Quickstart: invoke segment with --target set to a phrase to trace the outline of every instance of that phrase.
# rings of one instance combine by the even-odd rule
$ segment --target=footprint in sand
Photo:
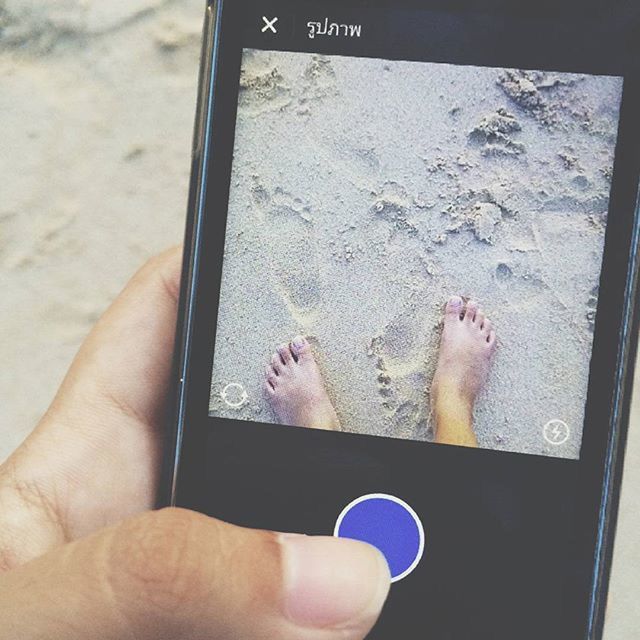
[[[424,391],[426,387],[426,368],[425,361],[426,353],[429,348],[429,335],[438,333],[427,329],[427,319],[421,310],[412,308],[398,316],[386,325],[383,331],[372,339],[368,353],[375,363],[378,389],[387,417],[386,435],[397,437],[423,440],[427,439],[428,406]],[[418,327],[425,327],[424,331],[420,331]]]
[[[336,75],[330,58],[326,56],[315,55],[306,67],[303,75],[305,84],[304,90],[308,98],[312,98],[321,99],[335,94],[336,90]]]
[[[595,328],[595,324],[599,295],[599,286],[597,285],[591,290],[587,305],[587,311],[586,318],[588,323],[589,331],[593,332]]]
[[[473,145],[479,147],[482,156],[517,156],[526,152],[526,146],[517,140],[516,136],[521,132],[522,128],[515,116],[503,108],[498,108],[497,111],[484,117],[471,131],[468,136],[469,142]]]
[[[261,235],[270,266],[270,272],[276,286],[286,304],[292,316],[301,327],[308,326],[317,308],[321,292],[316,246],[313,236],[313,223],[308,205],[278,187],[271,191],[256,181],[252,189],[252,198],[262,231]]]
[[[301,115],[310,115],[313,105],[329,97],[337,95],[336,79],[336,75],[330,58],[326,56],[314,55],[302,74],[300,89],[300,93],[298,99],[298,113]]]
[[[251,115],[256,115],[270,111],[280,111],[292,102],[291,90],[279,69],[277,63],[273,62],[269,57],[257,56],[251,53],[246,53],[241,73],[239,102],[240,114],[245,113]]]
[[[392,233],[403,232],[411,235],[415,235],[419,232],[411,217],[411,201],[405,188],[400,184],[393,182],[387,182],[376,192],[374,192],[375,199],[371,208],[372,220],[382,220],[389,225]]]

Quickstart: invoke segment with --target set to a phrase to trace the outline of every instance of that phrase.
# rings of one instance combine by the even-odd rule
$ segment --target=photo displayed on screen
[[[623,80],[619,77],[254,50],[244,51],[210,403],[210,415],[216,417],[579,459]]]

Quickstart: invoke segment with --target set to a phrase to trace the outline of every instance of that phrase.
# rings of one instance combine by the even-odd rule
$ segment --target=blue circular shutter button
[[[415,511],[405,502],[398,498],[387,494],[369,494],[356,499],[345,507],[337,520],[334,531],[334,536],[362,541],[374,546],[382,552],[388,562],[393,582],[401,580],[411,573],[421,560],[424,551],[425,539],[423,526]]]

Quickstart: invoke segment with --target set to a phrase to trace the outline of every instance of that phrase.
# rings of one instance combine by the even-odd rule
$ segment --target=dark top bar
[[[279,0],[271,2],[252,2],[247,15],[243,46],[253,48],[415,61],[447,62],[456,64],[580,72],[601,75],[625,75],[637,71],[639,63],[633,53],[634,43],[640,34],[636,33],[640,4],[635,7],[622,3],[626,11],[613,10],[615,1],[604,7],[599,3],[581,3],[579,10],[574,3],[556,3],[553,9],[537,4],[537,11],[505,9],[497,2],[474,3],[474,7],[487,6],[487,10],[462,13],[456,9],[462,2],[452,2],[449,10],[382,8],[379,3],[366,7],[357,2],[336,4],[327,1],[311,3]],[[278,18],[273,30],[266,26],[263,16],[269,19]],[[439,3],[424,1],[425,6]]]

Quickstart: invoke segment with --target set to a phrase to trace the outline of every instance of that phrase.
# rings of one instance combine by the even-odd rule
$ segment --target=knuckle
[[[181,270],[181,258],[182,254],[181,247],[177,247],[151,257],[145,264],[140,271],[140,277],[160,278],[162,284],[171,298],[177,299],[179,295]]]
[[[172,265],[176,260],[180,252],[180,248],[174,247],[175,248],[168,249],[149,258],[143,267],[143,269],[148,270],[153,272],[159,270],[165,269],[168,265]]]
[[[109,558],[111,586],[117,599],[129,609],[133,606],[144,609],[152,608],[169,613],[178,609],[187,603],[197,601],[206,596],[208,585],[204,569],[200,561],[199,545],[197,544],[198,532],[202,527],[202,518],[196,514],[176,509],[168,509],[138,517],[116,533]]]
[[[155,254],[147,259],[137,271],[134,277],[140,280],[145,280],[149,278],[153,278],[159,271],[161,272],[165,267],[166,261],[163,254]]]

